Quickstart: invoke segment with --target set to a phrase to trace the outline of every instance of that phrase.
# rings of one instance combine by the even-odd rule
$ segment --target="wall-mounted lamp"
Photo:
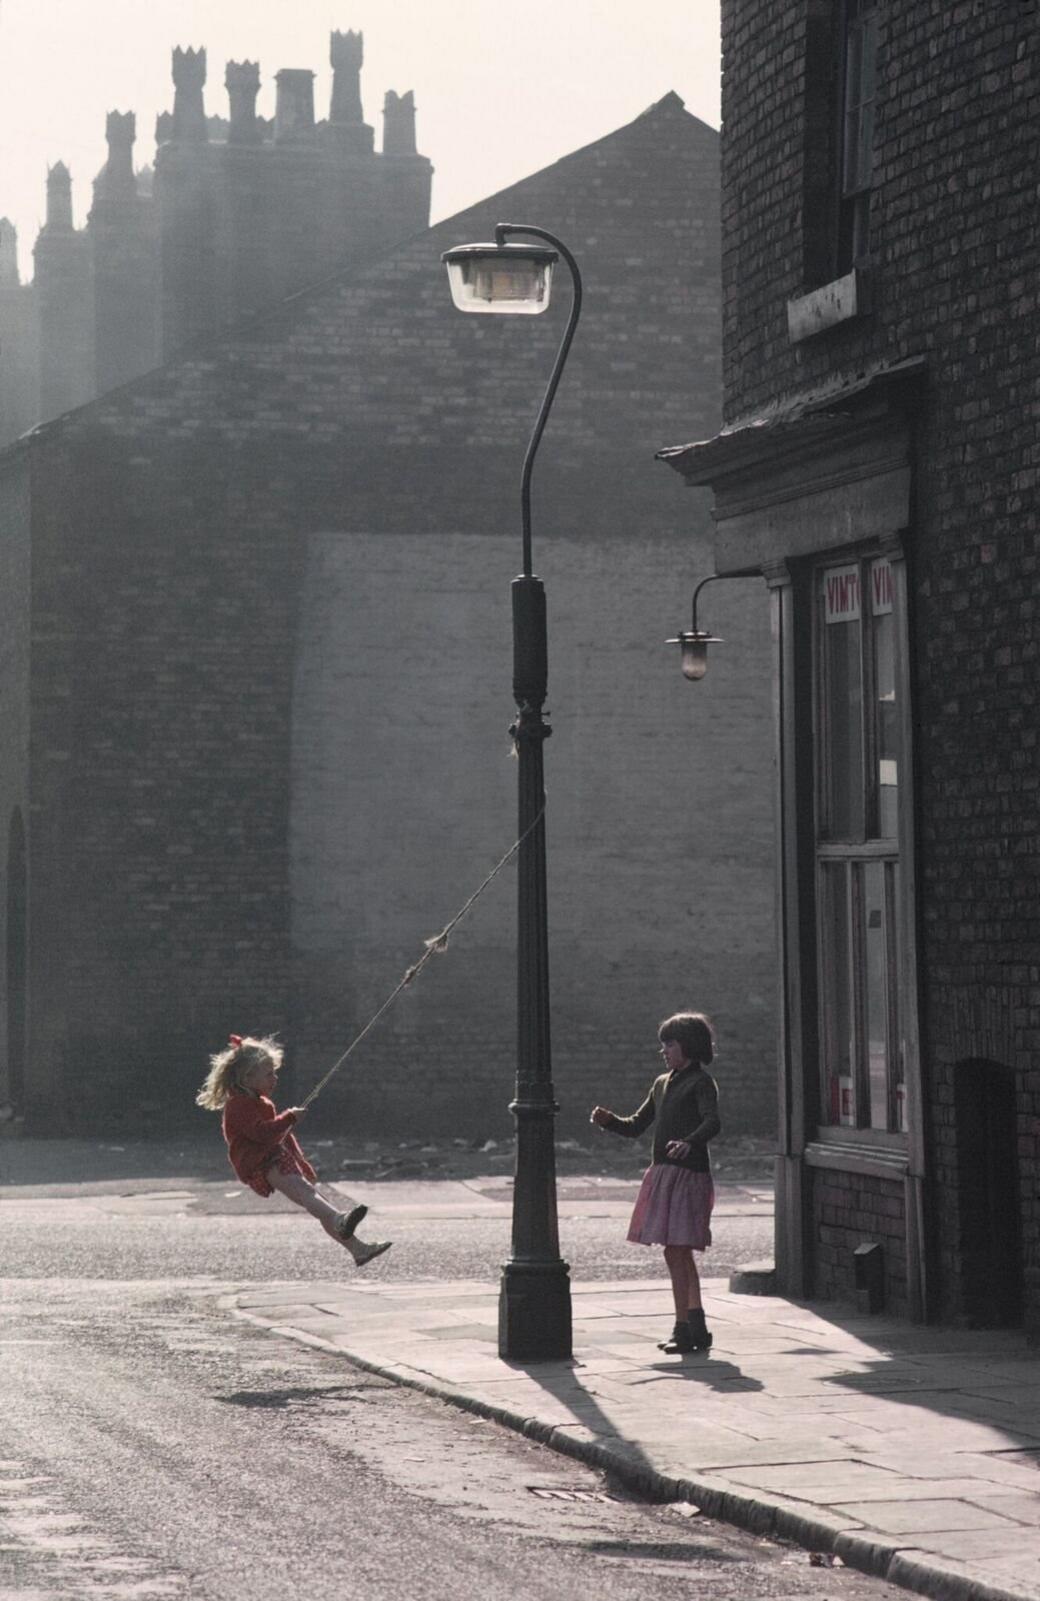
[[[723,643],[722,639],[697,627],[697,602],[701,589],[707,584],[729,575],[713,574],[700,581],[693,592],[691,628],[666,641],[670,644],[679,644],[681,653],[681,666],[684,677],[691,681],[696,681],[704,677],[707,667],[707,647],[711,644]]]

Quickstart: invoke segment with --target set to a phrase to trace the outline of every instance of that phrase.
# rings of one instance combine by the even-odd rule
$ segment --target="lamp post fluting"
[[[580,270],[569,250],[552,233],[525,225],[498,224],[494,244],[462,246],[445,253],[455,304],[466,311],[531,314],[547,309],[553,268],[561,256],[571,272],[573,290],[571,310],[524,459],[521,477],[522,572],[512,583],[513,687],[516,715],[511,730],[518,760],[517,1050],[515,1095],[510,1107],[517,1125],[511,1254],[502,1271],[499,1302],[499,1354],[508,1360],[561,1359],[572,1355],[572,1333],[569,1269],[560,1257],[555,1167],[555,1093],[552,1081],[543,746],[551,731],[544,714],[548,674],[545,588],[532,569],[530,490],[533,464],[580,315],[582,290]],[[550,248],[506,242],[517,233],[545,241]]]

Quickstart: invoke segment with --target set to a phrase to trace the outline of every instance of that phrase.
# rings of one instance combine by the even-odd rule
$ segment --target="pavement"
[[[225,1299],[236,1315],[522,1432],[565,1455],[582,1459],[657,1499],[690,1501],[708,1515],[783,1539],[942,1601],[1036,1601],[1040,1594],[1040,1363],[1020,1332],[926,1327],[823,1303],[798,1303],[773,1295],[739,1293],[731,1284],[768,1282],[751,1274],[705,1281],[705,1308],[715,1342],[710,1353],[666,1357],[657,1347],[674,1320],[667,1278],[572,1284],[573,1359],[526,1363],[503,1361],[497,1353],[498,1264],[486,1281],[395,1282],[386,1276],[388,1258],[336,1280],[240,1288]],[[350,1186],[374,1211],[364,1237],[393,1233],[392,1213],[377,1186]],[[472,1214],[473,1192],[457,1196],[451,1183],[431,1186],[427,1204],[443,1216]]]

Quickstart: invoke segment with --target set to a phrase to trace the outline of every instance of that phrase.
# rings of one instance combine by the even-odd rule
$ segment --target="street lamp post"
[[[523,572],[512,582],[514,722],[511,729],[518,758],[518,896],[516,1093],[510,1107],[516,1122],[516,1156],[510,1260],[503,1266],[499,1303],[499,1353],[504,1359],[565,1359],[573,1353],[569,1269],[559,1253],[554,1134],[556,1105],[551,1071],[543,745],[551,730],[542,713],[547,691],[547,640],[545,587],[532,570],[530,487],[533,464],[580,315],[582,287],[578,265],[562,241],[540,228],[502,223],[496,227],[494,243],[461,246],[444,253],[454,301],[459,310],[480,313],[537,314],[548,308],[553,270],[560,256],[569,265],[573,288],[571,311],[524,459],[521,478]],[[544,246],[506,242],[519,233],[547,242]]]

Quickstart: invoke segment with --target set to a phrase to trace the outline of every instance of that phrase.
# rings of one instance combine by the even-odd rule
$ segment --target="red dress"
[[[297,1116],[291,1110],[278,1114],[270,1098],[241,1090],[230,1096],[224,1106],[222,1126],[231,1164],[239,1179],[262,1196],[270,1196],[274,1191],[265,1174],[274,1163],[282,1173],[299,1173],[314,1183],[316,1175],[291,1131]]]

